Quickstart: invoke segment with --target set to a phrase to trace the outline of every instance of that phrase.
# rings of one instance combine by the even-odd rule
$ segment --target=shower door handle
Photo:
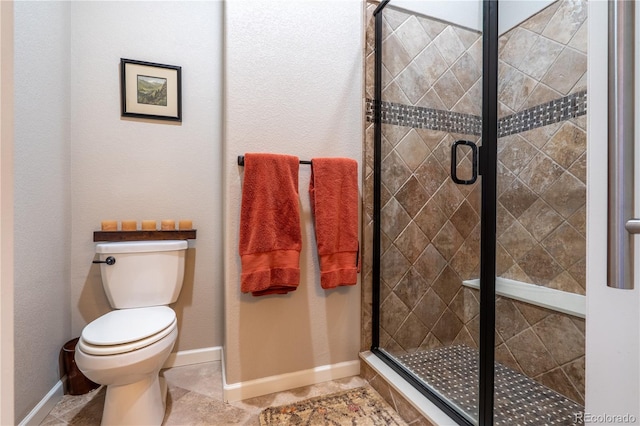
[[[470,185],[476,182],[478,175],[478,148],[476,144],[470,141],[463,140],[459,140],[452,143],[451,154],[451,177],[453,181],[457,184]],[[457,153],[459,145],[463,145],[471,147],[472,152],[472,174],[471,179],[462,179],[458,178],[457,173]]]

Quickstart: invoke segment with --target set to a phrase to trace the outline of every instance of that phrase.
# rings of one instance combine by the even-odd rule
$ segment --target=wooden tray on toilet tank
[[[177,240],[196,239],[196,232],[195,228],[190,230],[147,230],[125,231],[94,231],[93,242],[105,241],[111,242],[130,241],[164,240]]]

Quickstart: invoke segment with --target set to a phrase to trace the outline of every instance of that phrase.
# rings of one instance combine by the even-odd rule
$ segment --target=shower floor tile
[[[539,425],[574,425],[580,423],[584,407],[528,377],[496,362],[495,371],[494,426]],[[463,345],[457,345],[403,355],[396,358],[401,364],[464,412],[476,418],[478,410],[478,351]]]

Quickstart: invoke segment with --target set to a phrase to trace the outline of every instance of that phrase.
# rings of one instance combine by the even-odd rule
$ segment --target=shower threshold
[[[496,362],[495,367],[494,426],[536,425],[569,425],[582,424],[583,406],[548,388],[532,379],[501,364]],[[455,345],[407,354],[396,357],[397,361],[422,381],[463,412],[473,416],[478,414],[478,351],[465,345]]]

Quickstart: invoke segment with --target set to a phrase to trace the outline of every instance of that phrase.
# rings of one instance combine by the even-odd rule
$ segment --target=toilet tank
[[[143,241],[98,243],[95,248],[100,261],[106,261],[108,257],[112,257],[116,260],[112,265],[101,263],[101,273],[104,290],[112,307],[118,309],[166,305],[176,302],[183,284],[185,261],[185,255],[188,244],[186,240],[163,240],[159,241]]]

